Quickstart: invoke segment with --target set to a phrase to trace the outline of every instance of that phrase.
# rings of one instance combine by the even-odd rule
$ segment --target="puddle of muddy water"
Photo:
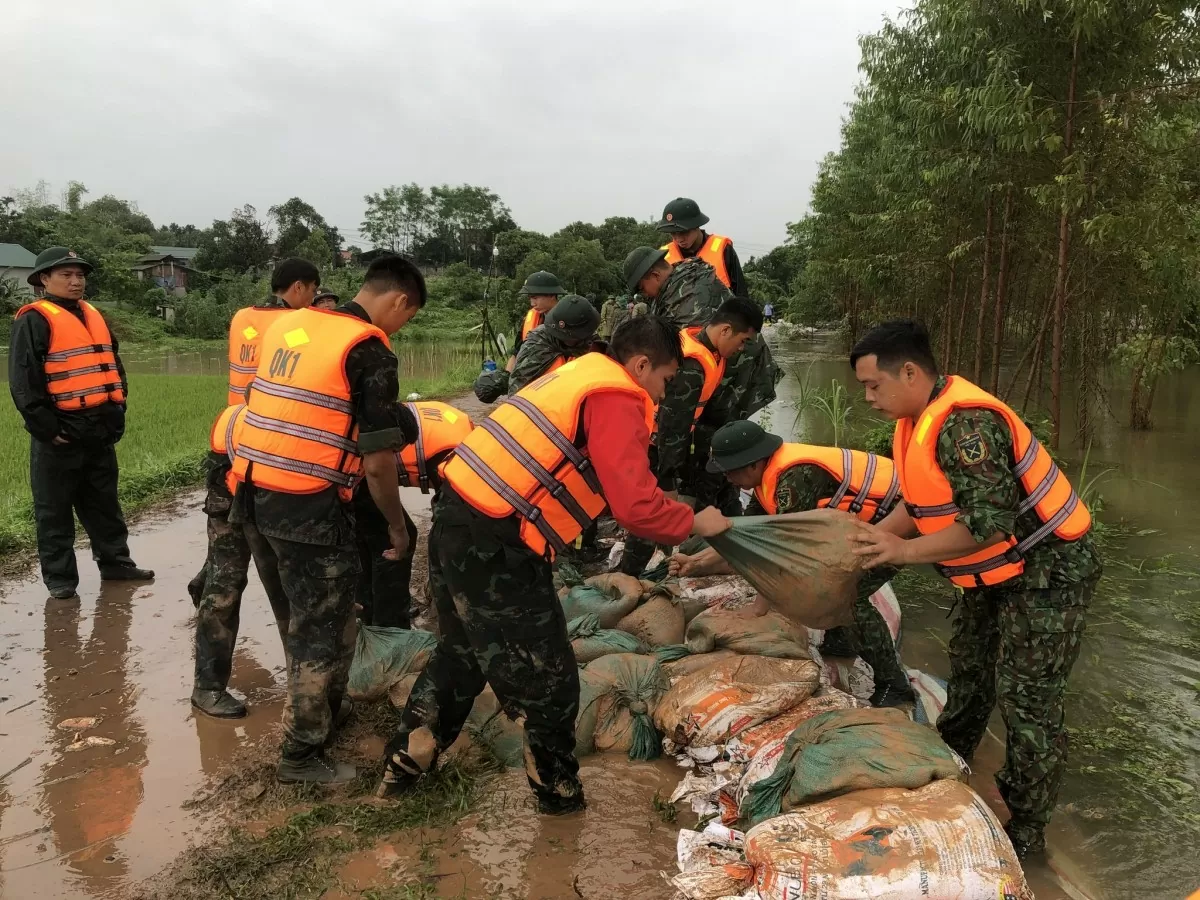
[[[182,516],[149,519],[135,528],[130,540],[134,557],[157,570],[156,582],[144,585],[102,584],[87,550],[78,551],[81,580],[78,600],[53,601],[34,577],[0,587],[0,707],[0,773],[29,760],[0,783],[0,897],[76,900],[114,896],[128,885],[157,874],[213,823],[212,815],[200,820],[182,806],[254,741],[273,736],[279,723],[283,657],[270,609],[253,573],[244,597],[231,688],[247,697],[251,711],[245,719],[223,723],[192,714],[193,611],[185,586],[205,556],[204,518],[197,508],[201,495],[185,497]],[[99,721],[79,734],[113,743],[69,751],[75,732],[56,727],[75,717],[94,717]],[[417,515],[428,509],[428,499],[406,489],[403,501]],[[275,752],[273,742],[263,753],[269,760]]]

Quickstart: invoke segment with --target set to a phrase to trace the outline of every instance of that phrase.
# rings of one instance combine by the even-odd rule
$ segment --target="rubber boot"
[[[245,717],[247,713],[247,706],[225,690],[208,690],[194,689],[191,696],[191,703],[192,707],[213,718],[230,719]]]
[[[278,783],[289,784],[301,783],[314,784],[343,784],[354,780],[357,774],[356,767],[346,763],[335,762],[321,754],[299,761],[280,760],[276,775]]]
[[[132,565],[104,567],[100,569],[100,576],[102,581],[149,581],[154,579],[155,575],[154,570],[143,569]]]

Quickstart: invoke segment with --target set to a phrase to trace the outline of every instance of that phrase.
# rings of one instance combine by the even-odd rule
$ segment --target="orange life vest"
[[[125,394],[112,344],[111,334],[103,317],[91,304],[81,300],[79,305],[83,313],[83,321],[69,310],[48,299],[42,299],[22,306],[16,313],[17,318],[31,310],[41,314],[50,327],[50,343],[43,365],[48,391],[57,408],[64,411],[76,411],[93,408],[109,402],[124,403]]]
[[[653,405],[649,397],[622,366],[601,353],[587,353],[546,374],[503,402],[466,437],[442,469],[443,480],[480,513],[496,519],[518,514],[522,540],[534,552],[549,559],[576,539],[607,507],[601,485],[584,450],[575,445],[580,432],[582,407],[589,396],[604,392],[626,393],[643,401],[648,429],[652,421]]]
[[[900,483],[892,461],[875,454],[839,448],[785,442],[768,460],[760,486],[754,491],[761,506],[771,515],[777,514],[776,491],[779,479],[788,470],[799,465],[816,465],[840,481],[834,494],[817,502],[818,508],[836,508],[850,513],[867,522],[878,522],[891,511],[900,495]]]
[[[1015,411],[996,398],[960,376],[951,376],[945,389],[920,416],[917,424],[905,417],[897,421],[894,436],[893,455],[906,506],[921,534],[933,534],[952,525],[958,513],[950,485],[937,460],[937,441],[943,423],[953,410],[967,408],[989,409],[999,414],[1010,430],[1015,458],[1013,469],[1025,495],[1016,512],[1023,514],[1033,508],[1044,525],[1020,541],[1011,535],[1002,543],[936,565],[940,572],[958,586],[970,588],[999,584],[1023,573],[1025,553],[1052,534],[1066,541],[1078,540],[1091,528],[1091,515],[1066,478]]]
[[[520,340],[524,341],[533,330],[544,323],[545,314],[535,309],[530,308],[525,315],[520,332]]]
[[[725,248],[733,244],[729,238],[717,235],[708,235],[704,243],[695,256],[711,265],[715,271],[717,278],[727,287],[731,286],[730,276],[725,261]],[[667,253],[665,260],[673,266],[685,259],[675,242],[672,241],[660,248]]]
[[[417,440],[396,453],[398,475],[402,486],[419,487],[423,493],[428,493],[436,473],[428,468],[428,461],[456,448],[475,427],[467,414],[447,404],[429,401],[406,403],[416,420],[418,429]]]
[[[349,500],[362,472],[351,394],[344,363],[351,349],[367,339],[377,338],[387,343],[387,337],[381,329],[350,314],[311,308],[294,310],[276,318],[262,338],[262,362],[250,388],[247,410],[234,427],[235,458],[232,469],[233,479],[283,493],[306,494],[337,486],[342,500]]]
[[[272,322],[280,315],[292,311],[285,307],[246,307],[234,314],[230,327],[228,351],[229,358],[228,405],[245,404],[246,396],[245,391],[256,373],[263,336]]]
[[[243,402],[225,408],[216,419],[210,431],[210,448],[214,453],[228,457],[231,468],[234,461],[236,442],[235,432],[244,415],[247,408]],[[225,475],[225,485],[231,495],[234,491],[237,483],[229,469]]]
[[[683,354],[685,358],[694,360],[702,367],[704,378],[700,401],[695,411],[694,421],[699,420],[706,406],[718,387],[725,372],[726,360],[697,339],[702,326],[684,328],[680,333]]]

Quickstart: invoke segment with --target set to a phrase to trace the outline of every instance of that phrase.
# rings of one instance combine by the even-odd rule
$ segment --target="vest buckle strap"
[[[225,446],[226,454],[232,466],[235,460],[235,453],[233,436],[238,417],[246,407],[242,404],[236,407],[229,417],[225,432]]]
[[[1030,443],[1025,453],[1019,461],[1014,466],[1013,473],[1017,478],[1021,478],[1033,465],[1036,460],[1040,444],[1036,437],[1031,436]]]
[[[594,493],[601,494],[602,488],[590,462],[560,430],[547,418],[543,412],[527,400],[519,396],[512,396],[505,401],[524,413],[537,428],[545,435],[576,469]]]
[[[887,492],[881,501],[878,507],[877,518],[881,519],[890,513],[900,492],[900,484],[897,471],[893,469],[892,479]]]
[[[350,454],[358,455],[357,443],[341,435],[310,427],[271,418],[249,411],[246,415],[246,424],[262,430],[285,435],[326,445]]]
[[[867,464],[863,484],[850,505],[850,511],[857,515],[863,510],[878,467],[878,457],[871,452],[867,458]]]
[[[843,471],[843,478],[832,498],[829,500],[829,508],[839,508],[851,486],[853,458],[851,452],[847,449],[841,448]]]
[[[257,372],[257,366],[246,366],[233,363],[229,363],[230,370],[245,375],[255,375]]]
[[[1052,463],[1051,467],[1042,480],[1018,506],[1017,513],[1021,515],[1033,508],[1045,498],[1062,472]]]
[[[542,516],[542,511],[532,504],[505,482],[470,448],[461,443],[456,450],[457,456],[485,483],[537,529],[547,543],[556,553],[565,551],[566,545],[554,529]]]
[[[413,415],[417,426],[417,437],[415,443],[415,450],[418,479],[422,493],[428,493],[430,484],[427,469],[427,462],[424,451],[424,432],[420,412],[412,402],[405,404]]]
[[[944,504],[936,506],[919,506],[905,502],[910,516],[915,519],[937,517],[951,515],[957,515],[960,510],[954,503]]]
[[[290,459],[243,446],[238,448],[235,455],[262,465],[312,477],[329,482],[340,487],[351,488],[357,483],[358,478],[345,472],[316,464]]]
[[[582,528],[587,528],[592,520],[579,505],[564,484],[548,471],[497,422],[491,418],[486,418],[479,427],[489,434],[516,459],[555,500],[560,503]]]
[[[280,399],[291,400],[317,406],[349,415],[353,413],[353,406],[351,402],[340,398],[304,389],[279,384],[256,377],[252,384],[252,389]]]

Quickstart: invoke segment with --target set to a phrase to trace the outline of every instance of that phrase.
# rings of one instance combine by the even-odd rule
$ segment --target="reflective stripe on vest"
[[[437,474],[429,470],[428,461],[455,449],[474,427],[466,413],[447,404],[429,401],[405,403],[417,422],[418,434],[416,441],[396,453],[398,476],[401,486],[420,487],[422,493],[428,493]]]
[[[210,430],[210,448],[214,453],[226,455],[232,464],[234,460],[234,431],[237,424],[239,415],[243,414],[246,409],[245,403],[231,406],[227,406],[218,416]]]
[[[704,379],[700,400],[694,414],[693,422],[700,418],[707,404],[720,384],[726,368],[726,360],[700,342],[698,338],[702,325],[681,330],[680,337],[684,357],[696,361],[703,369]]]
[[[839,482],[834,494],[817,502],[818,508],[836,508],[850,513],[867,522],[878,522],[892,511],[900,492],[900,484],[892,461],[874,454],[840,448],[792,443],[784,443],[768,460],[761,483],[754,493],[760,504],[771,515],[777,514],[776,493],[779,479],[787,471],[799,465],[814,465],[826,471]]]
[[[544,318],[544,313],[532,308],[527,311],[522,324],[520,336],[520,340],[524,341],[533,330],[543,324]]]
[[[727,287],[731,287],[731,280],[725,260],[725,248],[733,243],[726,237],[715,235],[709,235],[700,249],[694,256],[708,263],[713,268],[718,279]],[[673,266],[685,259],[674,240],[660,248],[666,252],[665,261]]]
[[[245,403],[246,397],[245,392],[256,373],[263,336],[271,324],[281,315],[291,311],[285,307],[246,307],[238,310],[231,321],[228,346],[229,366],[228,402],[230,406]]]
[[[387,336],[379,329],[353,315],[318,309],[300,309],[275,317],[261,341],[261,364],[251,384],[246,412],[238,418],[234,431],[235,457],[232,469],[234,480],[285,493],[313,493],[336,485],[343,500],[347,501],[362,472],[362,461],[357,446],[357,428],[344,364],[350,351],[361,342],[375,337],[387,343]]]
[[[126,401],[109,329],[103,317],[93,306],[85,301],[79,301],[83,321],[68,309],[46,298],[23,306],[17,312],[17,318],[28,312],[38,312],[46,321],[50,331],[49,347],[43,362],[43,370],[47,385],[47,391],[59,410],[76,411],[93,408],[109,402],[121,403]]]
[[[908,418],[897,421],[893,444],[893,454],[908,512],[921,534],[932,534],[951,526],[959,512],[950,485],[937,460],[937,439],[948,414],[959,409],[986,409],[997,413],[1010,430],[1015,458],[1012,472],[1019,479],[1024,496],[1017,508],[1018,515],[1034,510],[1043,524],[1019,542],[1011,535],[1003,542],[968,555],[940,563],[936,568],[958,586],[971,588],[999,584],[1023,573],[1026,553],[1052,534],[1067,542],[1079,539],[1091,528],[1091,515],[1068,481],[1016,412],[999,400],[960,376],[951,376],[944,390],[922,414],[916,425]]]
[[[647,394],[618,363],[599,353],[588,353],[537,379],[500,405],[464,439],[441,469],[442,477],[463,499],[482,514],[495,518],[519,515],[522,541],[534,552],[548,558],[566,548],[606,507],[601,486],[585,451],[577,447],[583,405],[589,395],[601,392],[622,392],[642,401],[648,427],[654,410]]]

